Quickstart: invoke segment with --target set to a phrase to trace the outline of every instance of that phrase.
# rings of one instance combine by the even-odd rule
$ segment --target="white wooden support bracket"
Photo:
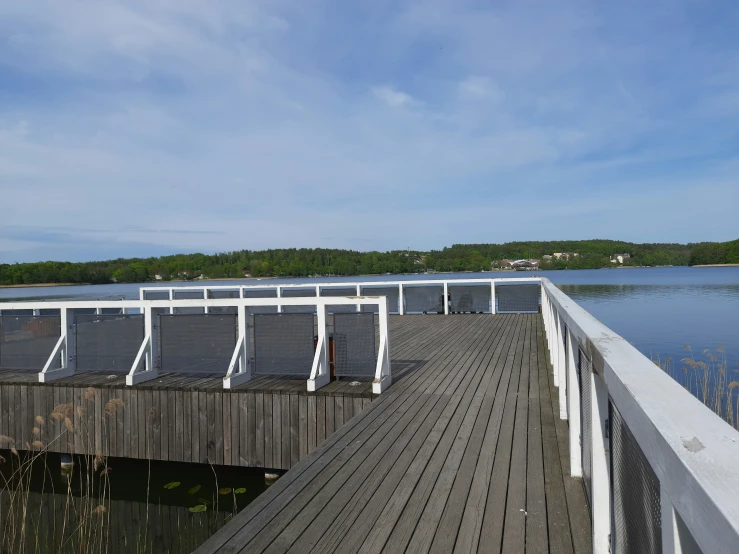
[[[330,378],[328,350],[328,340],[326,333],[327,308],[325,304],[317,304],[317,315],[318,337],[316,350],[310,376],[307,382],[307,391],[313,392],[330,383]]]
[[[398,285],[399,289],[399,300],[398,298],[399,305],[398,309],[399,311],[399,315],[404,315],[404,296],[403,285],[402,283]]]
[[[73,376],[75,372],[76,362],[75,356],[76,352],[76,338],[74,324],[74,309],[60,308],[61,330],[60,337],[55,346],[52,352],[39,375],[39,382],[45,383],[54,381],[63,378]],[[58,364],[58,368],[54,367]]]
[[[238,307],[238,339],[223,385],[224,389],[231,389],[252,379],[252,369],[250,364],[249,331],[246,306],[242,305]]]
[[[559,342],[558,357],[559,361],[558,365],[559,369],[559,403],[560,419],[567,420],[568,415],[567,410],[567,397],[568,393],[567,386],[568,371],[567,362],[566,344],[565,339],[567,331],[563,318],[559,318],[558,325],[559,333],[558,338]]]
[[[592,438],[592,474],[591,478],[592,502],[592,541],[594,554],[609,554],[610,550],[611,516],[610,497],[610,445],[608,437],[609,429],[608,391],[605,383],[600,376],[591,371],[592,400],[591,404]]]
[[[449,314],[448,293],[448,282],[445,281],[443,284],[443,305],[444,315],[448,315]]]
[[[145,337],[129,373],[126,377],[126,385],[132,386],[142,382],[148,381],[159,377],[159,370],[161,361],[159,357],[158,332],[156,315],[150,306],[145,306],[144,311]],[[142,365],[146,368],[142,371],[138,370]]]
[[[661,497],[660,501],[661,507],[662,549],[663,554],[704,554],[698,545],[680,516],[675,509],[671,499],[668,495],[663,487],[661,487]]]
[[[576,339],[573,334],[568,334],[569,349],[570,353],[568,367],[569,382],[567,392],[569,401],[568,404],[570,469],[572,477],[582,477],[582,472],[581,428],[580,405],[580,388],[577,376],[577,361],[579,357],[579,348]]]
[[[491,281],[491,314],[496,314],[496,298],[495,281]]]
[[[387,301],[379,303],[379,319],[380,345],[375,375],[372,388],[374,394],[380,394],[392,384],[392,375],[388,327],[388,314]]]

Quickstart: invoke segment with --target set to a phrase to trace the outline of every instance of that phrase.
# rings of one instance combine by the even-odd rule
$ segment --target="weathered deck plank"
[[[589,519],[580,482],[569,478],[564,453],[567,424],[556,417],[541,315],[454,315],[391,318],[391,349],[395,367],[403,368],[404,360],[412,361],[406,374],[369,407],[328,436],[329,419],[323,444],[299,463],[263,495],[203,545],[197,553],[230,552],[587,552],[589,546],[582,533]],[[324,436],[320,422],[315,433],[319,444]]]

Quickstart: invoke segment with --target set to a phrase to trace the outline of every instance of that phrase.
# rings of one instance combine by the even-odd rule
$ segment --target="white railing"
[[[379,334],[380,344],[372,389],[378,395],[392,383],[388,328],[388,314],[386,298],[382,296],[366,296],[361,297],[310,297],[158,300],[80,301],[9,302],[2,304],[0,314],[18,310],[31,311],[36,315],[41,311],[58,310],[61,318],[61,333],[56,345],[39,375],[39,382],[48,382],[75,374],[75,339],[74,324],[75,310],[94,310],[99,314],[108,309],[120,310],[124,313],[136,313],[144,315],[144,339],[126,379],[127,385],[133,385],[156,378],[160,375],[161,360],[158,355],[157,311],[163,309],[171,313],[181,308],[200,308],[205,313],[211,308],[237,308],[238,339],[229,366],[225,369],[224,388],[232,388],[251,379],[249,319],[246,310],[251,307],[275,307],[279,310],[284,306],[315,306],[318,318],[318,343],[307,387],[309,391],[314,391],[330,382],[328,343],[326,335],[328,306],[376,306],[375,310],[379,315]]]
[[[593,551],[597,554],[624,551],[624,544],[618,545],[612,519],[616,494],[622,499],[635,492],[615,490],[611,453],[609,414],[615,407],[659,482],[659,508],[661,520],[661,536],[654,544],[661,543],[662,553],[726,553],[739,551],[739,434],[621,337],[603,325],[547,280],[542,279],[542,305],[548,345],[553,363],[554,380],[559,390],[560,417],[569,421],[569,455],[572,476],[583,476],[581,441],[588,441],[582,431],[580,399],[590,395],[590,413],[581,414],[591,422],[589,478],[591,483],[590,501],[592,518]],[[578,378],[578,359],[589,360],[593,372],[582,372],[582,391]],[[643,506],[650,503],[643,497]]]
[[[212,293],[231,291],[244,298],[245,291],[262,291],[275,293],[275,298],[282,298],[285,291],[298,290],[305,291],[305,297],[326,297],[322,293],[343,289],[354,288],[357,296],[371,294],[374,287],[388,287],[397,288],[399,301],[397,310],[390,309],[390,313],[406,314],[406,288],[439,285],[443,287],[443,299],[449,299],[450,287],[471,285],[490,286],[490,303],[484,313],[496,313],[496,284],[539,284],[542,279],[535,277],[524,277],[522,278],[449,279],[388,280],[368,281],[301,283],[282,284],[271,283],[267,280],[257,284],[243,285],[196,285],[140,287],[140,299],[145,299],[148,293],[166,293],[169,299],[174,300],[177,293],[190,292],[200,292],[203,299],[212,297]],[[450,305],[448,301],[442,301],[444,314],[450,314]],[[291,299],[300,298],[291,295]]]

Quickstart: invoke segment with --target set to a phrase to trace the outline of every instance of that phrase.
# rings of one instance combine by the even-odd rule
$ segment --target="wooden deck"
[[[452,315],[395,317],[391,319],[391,346],[394,367],[412,359],[412,367],[373,403],[335,432],[329,439],[203,545],[197,553],[323,552],[480,552],[591,553],[589,514],[580,480],[568,478],[567,424],[558,419],[557,395],[552,382],[541,315]]]

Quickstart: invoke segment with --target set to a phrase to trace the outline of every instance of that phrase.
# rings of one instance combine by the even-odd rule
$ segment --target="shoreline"
[[[0,289],[5,288],[33,288],[54,287],[77,286],[82,286],[91,285],[91,283],[38,283],[34,284],[0,284]]]
[[[691,266],[689,267],[739,267],[739,263],[729,263],[725,264],[702,264]]]

